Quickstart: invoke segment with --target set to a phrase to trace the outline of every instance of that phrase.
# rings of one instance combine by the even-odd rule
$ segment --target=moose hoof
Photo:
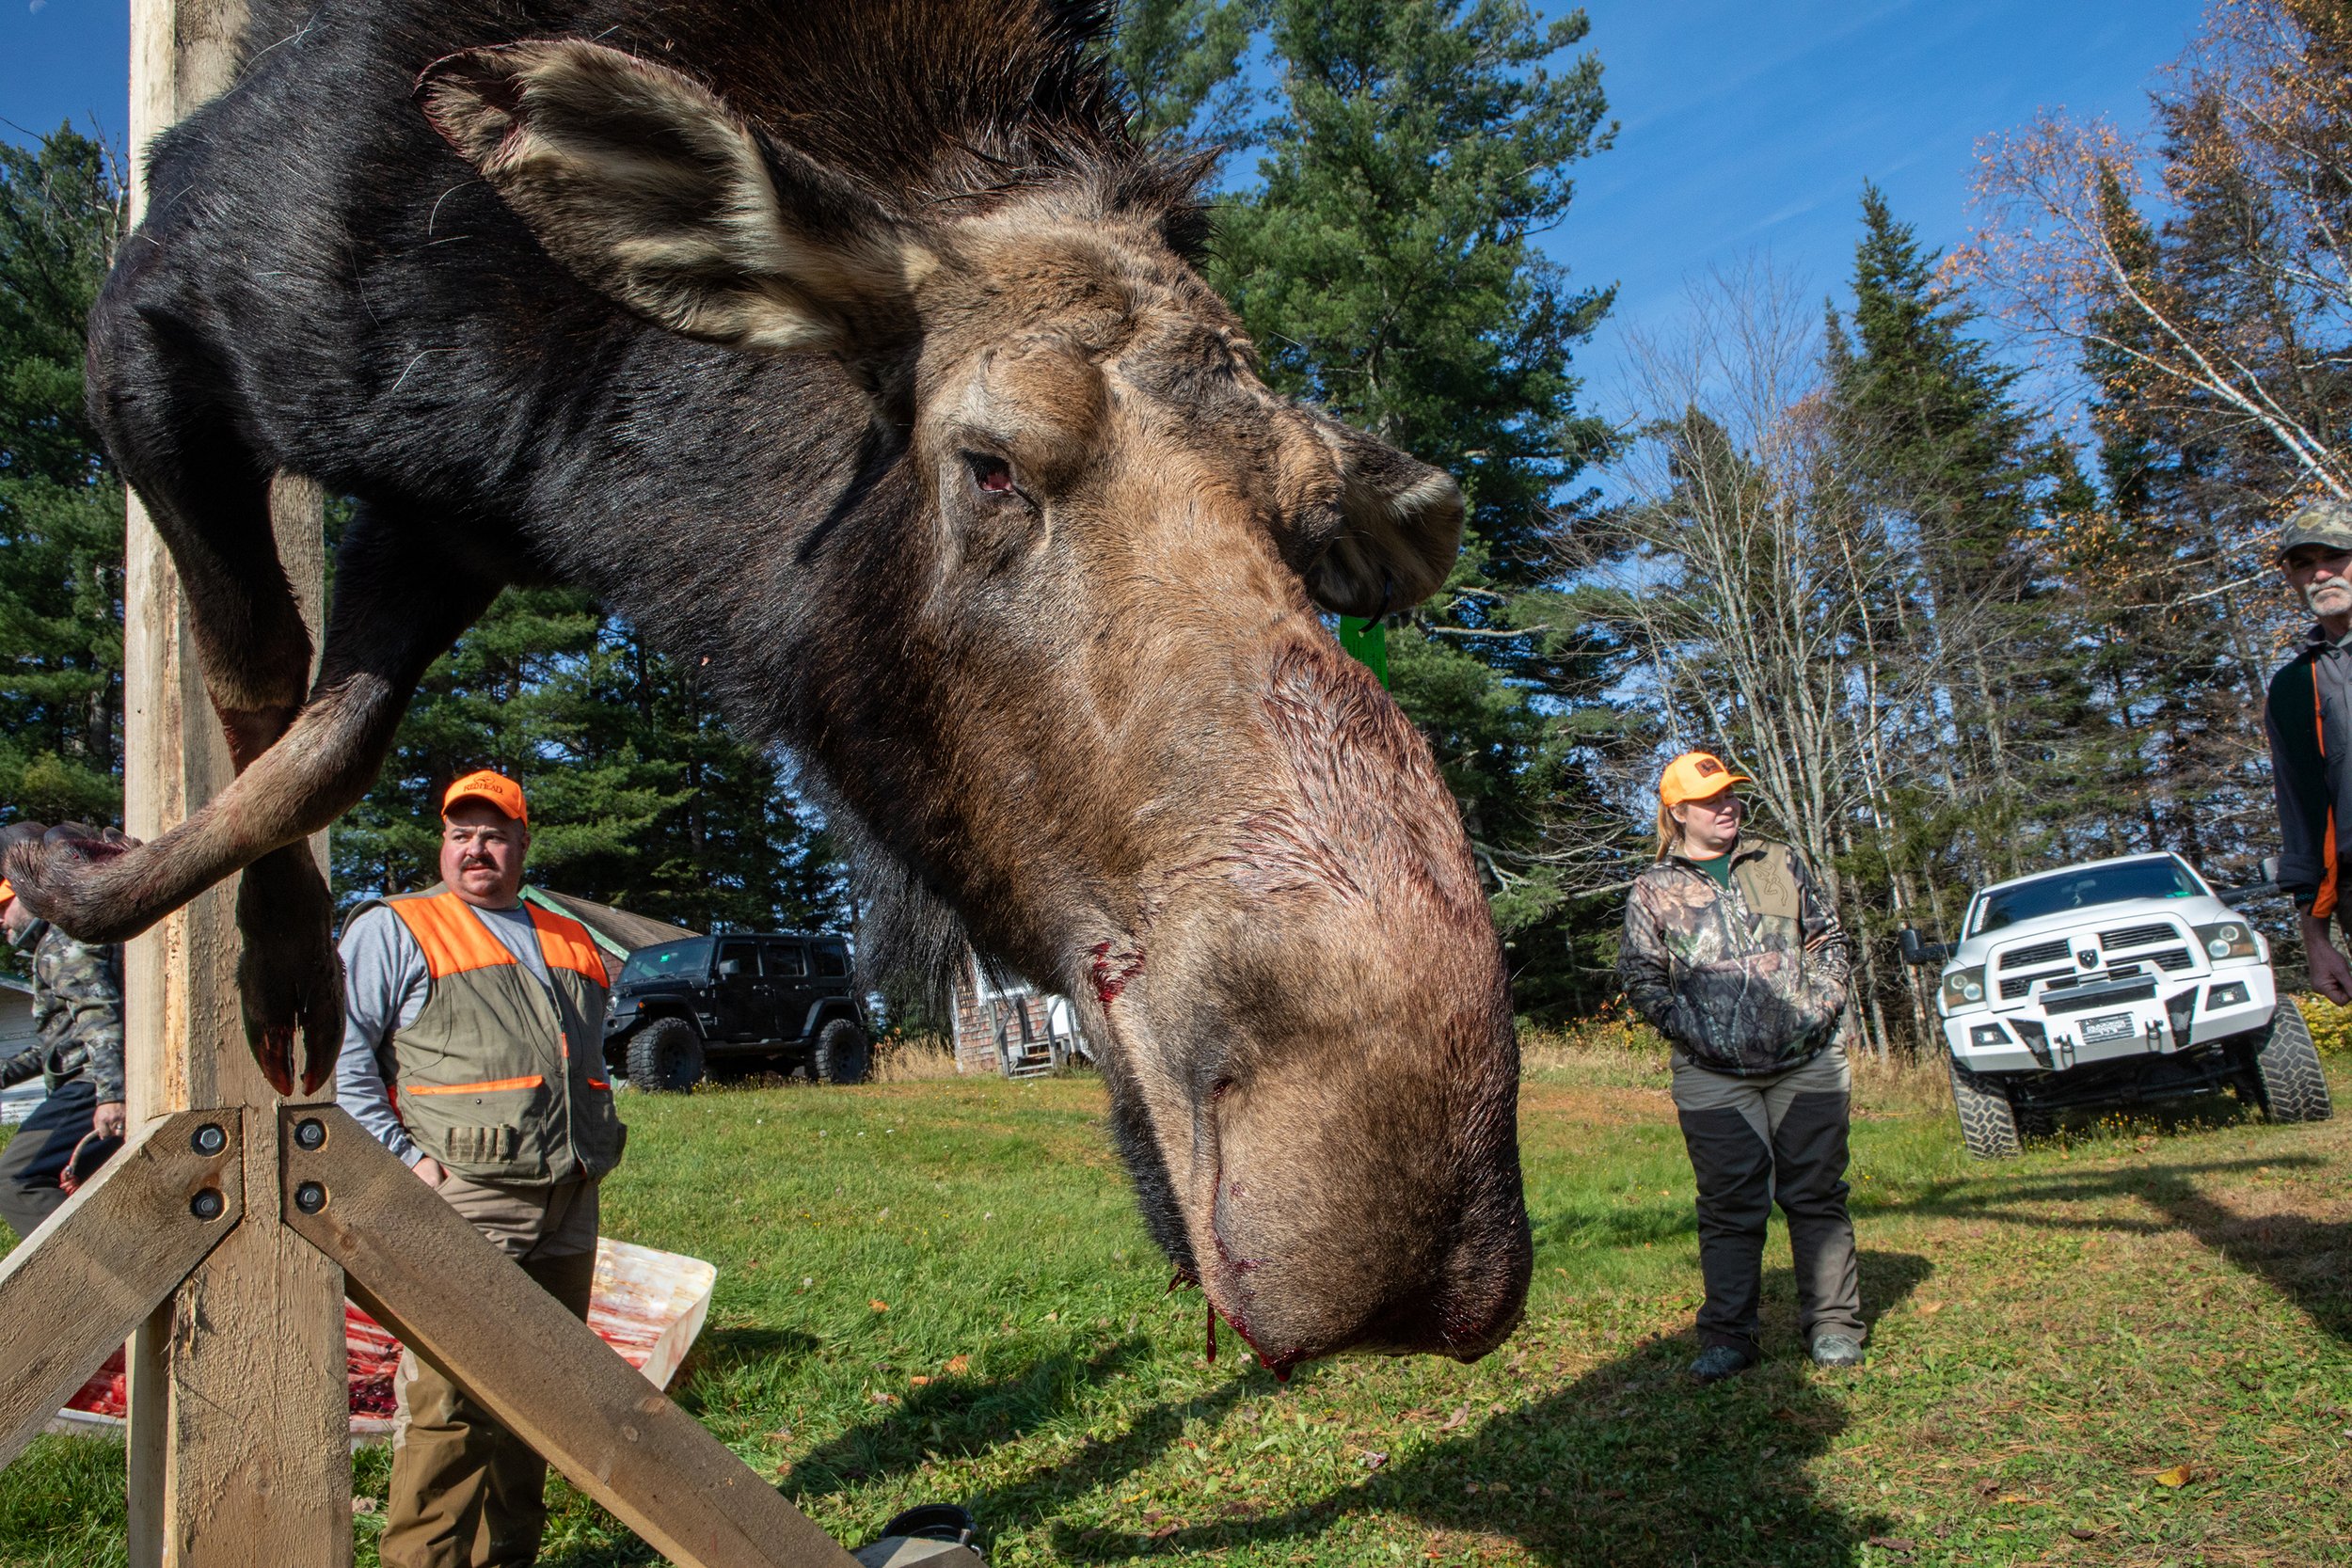
[[[329,896],[305,845],[273,852],[248,868],[238,892],[237,920],[243,941],[237,975],[247,1041],[263,1074],[281,1096],[294,1093],[294,1050],[298,1036],[302,1046],[301,1088],[306,1095],[318,1089],[330,1075],[342,1043],[343,970],[331,940]]]
[[[32,911],[83,942],[110,943],[135,937],[164,911],[140,909],[130,875],[136,863],[124,858],[136,843],[113,831],[69,823],[42,830],[39,824],[14,824],[5,862],[6,878]]]

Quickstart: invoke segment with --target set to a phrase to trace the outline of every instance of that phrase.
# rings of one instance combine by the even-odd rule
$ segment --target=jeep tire
[[[810,1075],[818,1084],[854,1085],[865,1081],[870,1063],[870,1048],[864,1030],[852,1020],[836,1018],[821,1026],[810,1056]]]
[[[2299,1122],[2329,1119],[2331,1113],[2330,1096],[2321,1063],[2300,1010],[2291,999],[2280,997],[2269,1027],[2247,1039],[2250,1076],[2264,1112],[2273,1122]]]
[[[2022,1152],[2017,1116],[2007,1095],[1998,1087],[1954,1061],[1950,1065],[1951,1085],[1964,1146],[1971,1156],[1980,1160],[2012,1158]]]
[[[653,1020],[628,1039],[626,1051],[626,1075],[632,1087],[652,1092],[686,1092],[704,1076],[705,1061],[702,1041],[692,1023],[683,1018],[668,1017]]]

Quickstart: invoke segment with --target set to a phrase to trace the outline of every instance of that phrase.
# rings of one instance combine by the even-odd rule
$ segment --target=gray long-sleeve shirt
[[[345,1030],[336,1072],[338,1104],[411,1167],[423,1154],[399,1120],[388,1085],[387,1069],[392,1061],[391,1041],[398,1030],[414,1022],[427,998],[432,978],[426,958],[415,936],[389,908],[379,906],[363,911],[347,925],[339,948],[345,969]],[[553,995],[545,959],[527,909],[521,906],[494,911],[472,907],[476,916]]]

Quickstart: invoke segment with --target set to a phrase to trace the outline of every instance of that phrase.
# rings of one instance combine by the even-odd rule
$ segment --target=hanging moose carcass
[[[1236,320],[1199,276],[1200,165],[1134,141],[1095,55],[1104,7],[1039,0],[687,0],[596,4],[324,0],[258,8],[239,85],[166,135],[152,156],[150,209],[103,290],[90,329],[91,411],[179,565],[208,688],[239,770],[230,788],[151,844],[77,839],[20,846],[6,868],[32,907],[85,939],[121,940],[241,869],[242,997],[254,1051],[281,1090],[324,1080],[341,1015],[326,893],[304,843],[370,787],[419,675],[510,582],[580,583],[705,675],[746,733],[793,749],[855,850],[867,906],[907,960],[952,962],[963,938],[1079,1005],[1104,1051],[1113,1133],[1155,1240],[1264,1359],[1279,1366],[1352,1348],[1481,1355],[1517,1322],[1531,1267],[1516,1135],[1517,1057],[1502,958],[1456,811],[1418,733],[1318,622],[1316,607],[1365,616],[1434,591],[1457,547],[1462,501],[1448,477],[1263,386]],[[274,548],[267,489],[283,469],[353,498],[319,669]]]

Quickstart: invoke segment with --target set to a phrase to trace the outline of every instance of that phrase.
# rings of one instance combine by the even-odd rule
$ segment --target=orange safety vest
[[[604,1174],[618,1164],[626,1139],[601,1054],[608,971],[586,927],[564,916],[526,905],[548,974],[544,986],[462,899],[437,886],[380,900],[418,941],[431,975],[427,997],[413,1022],[396,1029],[387,1043],[387,1075],[401,1120],[423,1151],[469,1179],[543,1186]]]

